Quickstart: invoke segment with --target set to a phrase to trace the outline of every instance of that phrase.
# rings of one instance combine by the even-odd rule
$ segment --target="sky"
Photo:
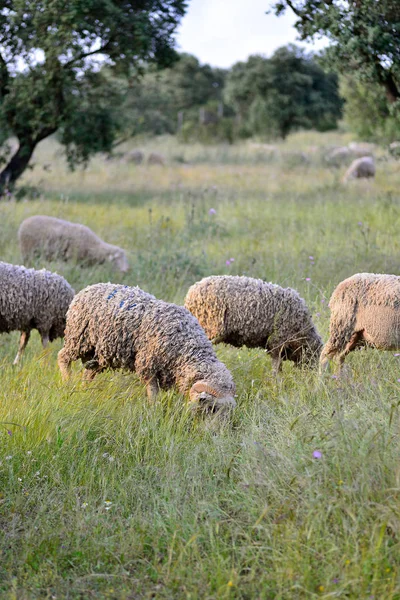
[[[193,54],[203,63],[207,63],[213,66],[227,68],[239,61],[244,61],[252,54],[263,54],[269,57],[278,47],[291,43],[296,43],[311,50],[318,50],[325,46],[324,41],[319,41],[315,45],[300,43],[297,39],[297,32],[293,26],[295,19],[290,10],[278,18],[271,14],[265,14],[271,5],[271,0],[189,0],[188,10],[178,30],[176,37],[179,51]]]

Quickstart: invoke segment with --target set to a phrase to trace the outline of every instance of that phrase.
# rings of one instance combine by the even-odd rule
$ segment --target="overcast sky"
[[[302,45],[296,39],[297,33],[293,26],[295,19],[290,11],[278,18],[271,14],[265,14],[270,7],[272,0],[189,0],[189,8],[177,33],[178,50],[195,55],[203,63],[207,63],[213,66],[226,68],[238,61],[246,60],[250,54],[263,54],[270,56],[276,48],[292,42]],[[324,43],[320,41],[315,46],[307,45],[307,48],[317,50],[323,47]]]

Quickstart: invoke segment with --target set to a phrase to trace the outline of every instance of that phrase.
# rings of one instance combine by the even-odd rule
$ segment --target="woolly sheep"
[[[381,350],[400,350],[400,276],[366,273],[360,273],[344,280],[337,286],[332,295],[329,304],[331,312],[329,338],[321,354],[320,363],[321,369],[328,366],[329,360],[333,359],[337,361],[341,367],[348,353],[360,346],[372,346]]]
[[[375,165],[373,157],[365,156],[352,162],[350,166],[346,172],[343,179],[345,182],[352,179],[363,178],[369,178],[375,176]]]
[[[248,277],[238,276],[212,276],[203,279],[190,287],[185,299],[185,305],[199,321],[209,338],[215,343],[224,342],[237,347],[244,346],[265,348],[271,355],[275,374],[281,369],[282,360],[290,360],[297,364],[312,363],[317,361],[322,347],[322,342],[313,323],[308,309],[304,301],[295,290]]]
[[[64,335],[67,310],[75,292],[64,278],[45,269],[37,270],[0,262],[0,333],[8,333],[15,330],[21,331],[19,349],[14,361],[14,365],[18,363],[29,340],[31,329],[37,329],[41,337],[43,347],[47,346],[48,342]]]
[[[99,264],[110,262],[114,268],[125,273],[129,267],[126,255],[123,249],[107,243],[102,240],[89,228],[81,224],[43,215],[36,215],[28,218],[21,223],[18,234],[21,253],[24,261],[28,261],[31,256],[41,253],[46,260],[59,258],[66,261],[74,259],[86,265]]]
[[[58,363],[64,380],[69,377],[71,362],[81,359],[85,367],[85,379],[93,379],[97,374],[108,368],[135,371],[147,388],[148,398],[153,399],[160,389],[168,389],[175,385],[183,393],[189,392],[191,405],[209,410],[226,409],[235,407],[235,386],[231,375],[225,365],[218,360],[212,346],[198,322],[185,308],[159,300],[137,287],[100,283],[86,288],[76,295],[67,314],[64,348],[59,352]]]
[[[142,163],[144,159],[144,154],[141,150],[135,149],[136,150],[132,150],[126,154],[124,158],[126,162],[131,163],[138,164],[138,165]]]
[[[156,153],[152,152],[154,153],[150,153],[147,159],[147,164],[152,166],[156,165],[163,166],[165,165],[165,159],[163,155]]]

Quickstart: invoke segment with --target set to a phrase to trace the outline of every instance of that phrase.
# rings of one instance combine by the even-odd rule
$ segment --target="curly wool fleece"
[[[280,370],[282,359],[291,360],[297,363],[318,359],[322,346],[322,341],[312,321],[310,313],[304,301],[295,290],[248,277],[238,276],[212,276],[203,279],[190,287],[185,299],[185,305],[199,321],[209,338],[216,343],[223,342],[237,347],[244,346],[265,348],[270,352],[275,370]]]
[[[369,345],[382,350],[400,350],[400,277],[395,275],[364,273],[360,273],[344,280],[337,286],[332,295],[329,304],[331,310],[330,327],[330,335],[321,355],[321,366],[327,365],[330,359],[337,359],[341,365],[344,361],[347,354],[358,346]]]
[[[166,389],[176,385],[181,392],[190,391],[192,401],[197,399],[196,393],[215,392],[216,403],[235,405],[234,399],[235,387],[230,371],[217,358],[213,348],[198,322],[185,308],[159,300],[138,288],[107,283],[89,286],[76,295],[68,312],[64,347],[59,354],[59,365],[64,378],[68,375],[71,362],[80,359],[90,371],[89,378],[107,368],[115,369],[120,368],[135,372],[147,386],[149,397],[154,396],[159,388]],[[204,390],[198,382],[204,383]]]
[[[21,343],[20,351],[15,359],[17,363],[28,340],[31,329],[37,329],[41,336],[43,345],[59,337],[63,337],[66,319],[66,313],[74,295],[74,291],[67,281],[61,276],[44,269],[40,270],[28,269],[23,266],[13,265],[0,261],[0,333],[17,330],[23,332],[25,341]]]

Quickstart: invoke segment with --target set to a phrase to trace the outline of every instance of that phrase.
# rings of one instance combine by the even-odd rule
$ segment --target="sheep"
[[[147,164],[151,166],[157,165],[160,166],[165,166],[165,159],[163,155],[157,153],[151,152],[153,153],[150,153],[147,159]]]
[[[350,161],[352,155],[351,151],[348,147],[344,146],[345,147],[339,147],[332,150],[325,156],[325,160],[329,163],[335,166],[339,166]]]
[[[199,321],[209,339],[216,343],[223,342],[238,347],[244,346],[265,348],[271,355],[275,375],[281,370],[283,360],[291,360],[297,365],[317,362],[322,348],[322,341],[313,323],[308,309],[304,301],[295,290],[248,277],[240,276],[211,276],[203,279],[189,288],[184,304]]]
[[[116,269],[124,273],[130,268],[124,250],[118,247],[107,243],[102,240],[89,228],[81,224],[43,215],[36,215],[26,219],[21,223],[18,233],[21,254],[25,263],[31,257],[38,254],[42,254],[46,260],[61,259],[67,261],[75,259],[84,265],[100,264],[108,262]]]
[[[19,348],[13,364],[18,364],[29,340],[31,329],[37,329],[41,337],[43,347],[58,337],[63,337],[66,320],[67,309],[74,296],[74,291],[67,281],[62,277],[45,269],[37,270],[0,262],[0,333],[8,333],[15,330],[21,331]]]
[[[373,157],[365,156],[360,158],[353,161],[344,176],[343,181],[346,182],[352,179],[363,178],[367,178],[374,177],[376,172],[375,165]]]
[[[132,150],[126,154],[124,158],[125,162],[137,164],[138,165],[142,163],[144,159],[144,154],[141,150],[135,149],[137,150]]]
[[[72,362],[80,359],[85,366],[84,379],[90,380],[106,369],[122,369],[137,373],[140,379],[146,386],[149,399],[154,399],[160,389],[168,389],[175,386],[183,393],[189,393],[190,406],[210,411],[232,409],[236,404],[234,399],[235,387],[231,373],[217,358],[212,346],[198,322],[185,308],[159,300],[139,288],[107,283],[100,283],[87,287],[76,295],[68,311],[64,346],[58,355],[58,364],[64,381],[69,378]]]
[[[365,273],[359,273],[342,281],[335,289],[330,299],[329,305],[331,312],[329,338],[323,349],[320,359],[320,366],[321,372],[328,366],[331,359],[339,363],[339,372],[346,356],[357,347],[371,346],[381,350],[400,350],[400,276],[392,275]]]

